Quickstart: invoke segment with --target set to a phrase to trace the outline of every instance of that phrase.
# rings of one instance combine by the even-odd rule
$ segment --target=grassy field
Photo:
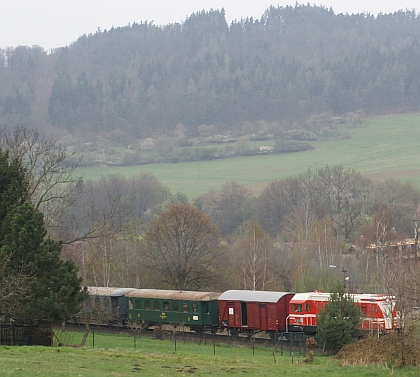
[[[386,365],[377,365],[366,367],[339,367],[333,358],[317,356],[312,364],[302,363],[303,357],[294,356],[293,363],[290,356],[282,356],[278,353],[275,354],[275,362],[270,348],[256,348],[253,355],[252,348],[236,347],[229,347],[225,344],[214,347],[213,343],[200,344],[178,341],[176,352],[173,342],[156,340],[148,337],[137,339],[135,350],[132,336],[112,335],[95,334],[95,347],[92,347],[93,340],[91,335],[85,348],[68,347],[16,347],[0,346],[0,376],[9,376],[18,377],[22,376],[63,377],[78,376],[82,377],[149,376],[266,376],[308,376],[315,377],[346,376],[352,377],[399,376],[417,376],[418,371],[414,368],[395,369]],[[82,334],[75,334],[72,341],[76,343],[80,342]]]
[[[190,198],[196,198],[211,188],[218,190],[225,182],[234,181],[245,185],[257,194],[271,181],[302,173],[309,168],[313,170],[326,165],[334,165],[341,164],[345,166],[354,168],[371,179],[397,178],[403,181],[409,181],[420,187],[420,114],[411,114],[380,117],[368,119],[354,128],[341,128],[335,138],[313,142],[316,149],[312,151],[292,154],[266,155],[219,160],[193,162],[173,164],[155,164],[129,167],[79,168],[76,173],[88,179],[96,179],[103,175],[118,173],[128,177],[144,172],[151,172],[174,193],[179,192],[186,194]],[[340,137],[347,133],[352,137],[347,139]]]

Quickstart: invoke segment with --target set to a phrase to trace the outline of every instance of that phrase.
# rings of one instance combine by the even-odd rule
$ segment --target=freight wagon
[[[221,294],[218,300],[219,304],[219,320],[218,324],[219,328],[227,328],[232,333],[258,331],[264,331],[271,333],[285,331],[290,301],[295,294],[290,292],[255,291],[243,290],[230,290]]]

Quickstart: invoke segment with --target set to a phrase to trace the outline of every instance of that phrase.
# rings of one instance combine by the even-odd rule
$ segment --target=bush
[[[300,152],[308,150],[313,150],[314,148],[311,144],[307,142],[301,141],[287,140],[289,141],[283,141],[279,142],[274,145],[274,152],[277,153],[289,153]]]
[[[401,367],[411,365],[417,365],[418,360],[420,360],[420,345],[412,334],[406,335],[395,333],[377,337],[369,337],[344,347],[338,352],[336,356],[341,366],[350,366],[359,365],[361,366],[373,364],[390,363],[397,367]]]
[[[215,158],[215,153],[216,155],[217,149],[215,148],[196,148],[196,151],[198,160],[210,160]]]
[[[299,129],[295,129],[291,130],[288,130],[287,134],[289,138],[293,140],[308,141],[313,141],[317,140],[316,134],[310,131],[298,130]]]

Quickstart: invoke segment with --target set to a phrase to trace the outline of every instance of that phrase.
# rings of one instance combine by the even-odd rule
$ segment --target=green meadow
[[[200,345],[179,339],[175,351],[175,342],[168,340],[158,340],[143,336],[137,340],[135,349],[132,336],[95,334],[94,341],[90,334],[85,347],[18,347],[0,346],[0,376],[6,376],[79,377],[152,376],[269,376],[308,376],[315,377],[346,376],[350,377],[401,376],[417,376],[419,371],[411,367],[396,369],[389,365],[375,365],[363,367],[340,367],[332,357],[316,356],[313,363],[307,364],[303,362],[305,356],[294,355],[293,362],[289,354],[281,356],[279,352],[272,354],[273,348],[259,347],[253,348],[213,343],[209,341]],[[82,333],[74,333],[71,340],[76,344],[81,341]]]
[[[101,176],[116,173],[129,177],[144,172],[151,172],[174,193],[180,192],[185,194],[190,198],[196,198],[211,188],[218,190],[225,182],[235,181],[246,186],[257,194],[263,190],[269,182],[305,172],[309,168],[314,171],[319,167],[338,164],[355,169],[371,179],[396,178],[420,186],[420,114],[411,114],[366,118],[361,125],[340,127],[333,137],[312,142],[316,150],[305,152],[288,154],[264,155],[218,160],[165,164],[158,164],[124,167],[99,167],[77,168],[77,174],[87,179],[97,179]],[[268,145],[263,140],[259,145]],[[347,133],[351,137],[344,137]]]

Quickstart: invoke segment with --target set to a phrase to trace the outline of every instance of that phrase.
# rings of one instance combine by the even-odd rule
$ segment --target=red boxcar
[[[230,290],[221,294],[218,300],[219,310],[219,328],[227,328],[233,332],[237,331],[244,332],[254,330],[258,330],[270,332],[277,332],[285,330],[289,307],[289,302],[295,293],[287,292],[255,291],[243,290]]]
[[[378,294],[351,294],[355,303],[359,307],[361,314],[360,328],[367,330],[388,331],[392,330],[396,328],[396,318],[395,297]],[[308,333],[316,333],[316,317],[319,311],[328,301],[330,297],[330,293],[314,292],[297,293],[289,303],[290,309],[290,313],[287,322],[287,331],[302,331]]]

